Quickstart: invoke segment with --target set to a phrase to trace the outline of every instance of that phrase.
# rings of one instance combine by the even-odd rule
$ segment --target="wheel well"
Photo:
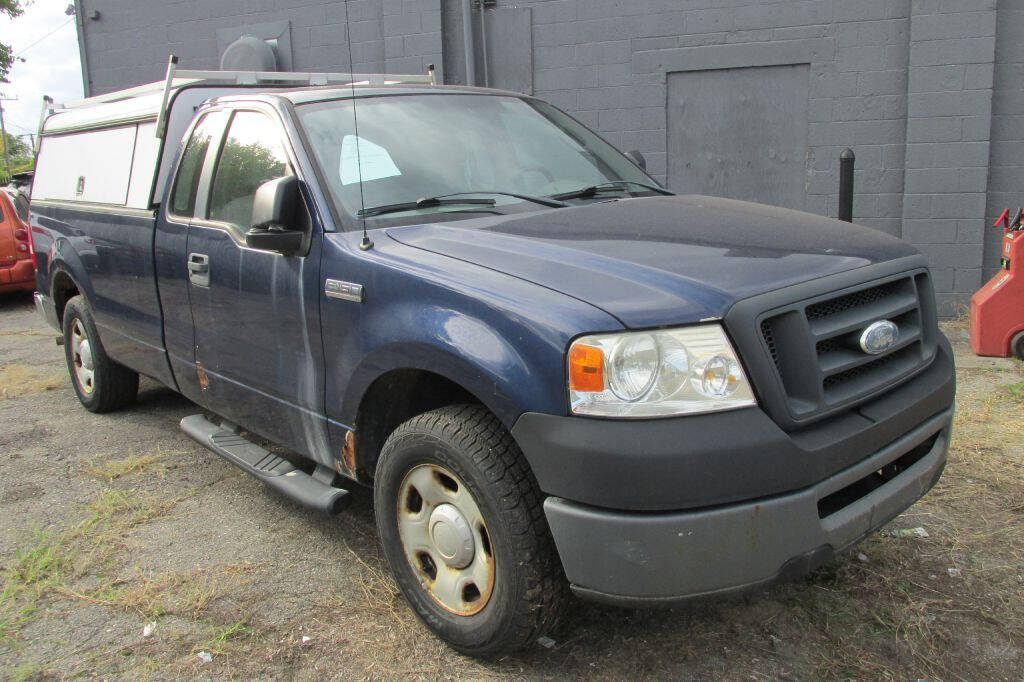
[[[448,405],[464,403],[480,404],[479,400],[468,391],[451,380],[429,371],[410,369],[392,370],[377,378],[366,391],[360,403],[355,423],[356,445],[356,474],[360,480],[372,480],[381,449],[388,436],[401,424],[419,414]]]
[[[51,289],[51,295],[53,299],[57,314],[58,321],[62,323],[63,317],[63,313],[68,300],[80,292],[74,281],[65,271],[58,270],[53,277]]]

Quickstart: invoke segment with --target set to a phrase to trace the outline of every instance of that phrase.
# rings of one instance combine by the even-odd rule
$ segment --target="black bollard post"
[[[838,219],[847,222],[852,222],[853,203],[855,155],[852,149],[847,148],[840,153],[840,171],[838,205]]]

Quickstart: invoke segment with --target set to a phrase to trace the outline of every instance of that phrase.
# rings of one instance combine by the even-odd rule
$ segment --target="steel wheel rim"
[[[434,464],[419,464],[404,475],[398,491],[397,510],[398,527],[403,552],[422,588],[437,604],[450,613],[461,616],[473,616],[485,607],[493,591],[495,574],[493,551],[485,521],[478,505],[461,479],[445,467]],[[471,540],[471,548],[467,548],[467,540]]]
[[[82,325],[81,320],[76,318],[73,322],[71,332],[71,352],[75,379],[83,393],[90,394],[94,391],[95,375],[91,345]]]

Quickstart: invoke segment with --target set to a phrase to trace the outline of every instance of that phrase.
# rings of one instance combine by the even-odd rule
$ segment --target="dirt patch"
[[[202,410],[152,382],[144,381],[138,406],[119,413],[95,416],[81,409],[65,376],[54,390],[20,393],[0,402],[0,562],[3,568],[0,608],[0,669],[12,677],[56,679],[79,677],[165,679],[200,678],[377,679],[635,679],[643,677],[703,679],[1019,679],[1024,662],[1024,437],[1018,423],[1024,408],[1024,368],[1013,360],[973,362],[962,326],[950,326],[958,357],[968,359],[959,370],[958,412],[947,471],[935,489],[914,507],[840,560],[807,578],[742,600],[710,603],[673,611],[629,611],[574,601],[548,646],[486,664],[459,656],[431,636],[408,610],[388,572],[376,540],[370,494],[356,489],[352,506],[336,519],[302,510],[188,440],[176,426],[181,417]],[[0,355],[48,374],[62,369],[61,349],[25,334],[0,336]],[[30,306],[0,307],[3,328],[39,329]]]

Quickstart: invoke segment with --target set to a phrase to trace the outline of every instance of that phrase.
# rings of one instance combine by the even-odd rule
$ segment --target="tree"
[[[0,42],[0,83],[9,83],[8,76],[9,72],[14,61],[14,54],[11,46]],[[0,0],[0,14],[5,15],[13,19],[19,17],[23,12],[23,8],[20,0]]]
[[[6,132],[4,143],[0,148],[1,153],[5,147],[8,154],[12,159],[18,157],[31,156],[32,152],[28,144],[16,136]]]
[[[31,169],[33,165],[33,151],[29,145],[21,139],[9,133],[7,133],[0,145],[0,174],[4,174],[3,161],[3,153],[5,145],[9,156],[10,169],[12,173]]]

